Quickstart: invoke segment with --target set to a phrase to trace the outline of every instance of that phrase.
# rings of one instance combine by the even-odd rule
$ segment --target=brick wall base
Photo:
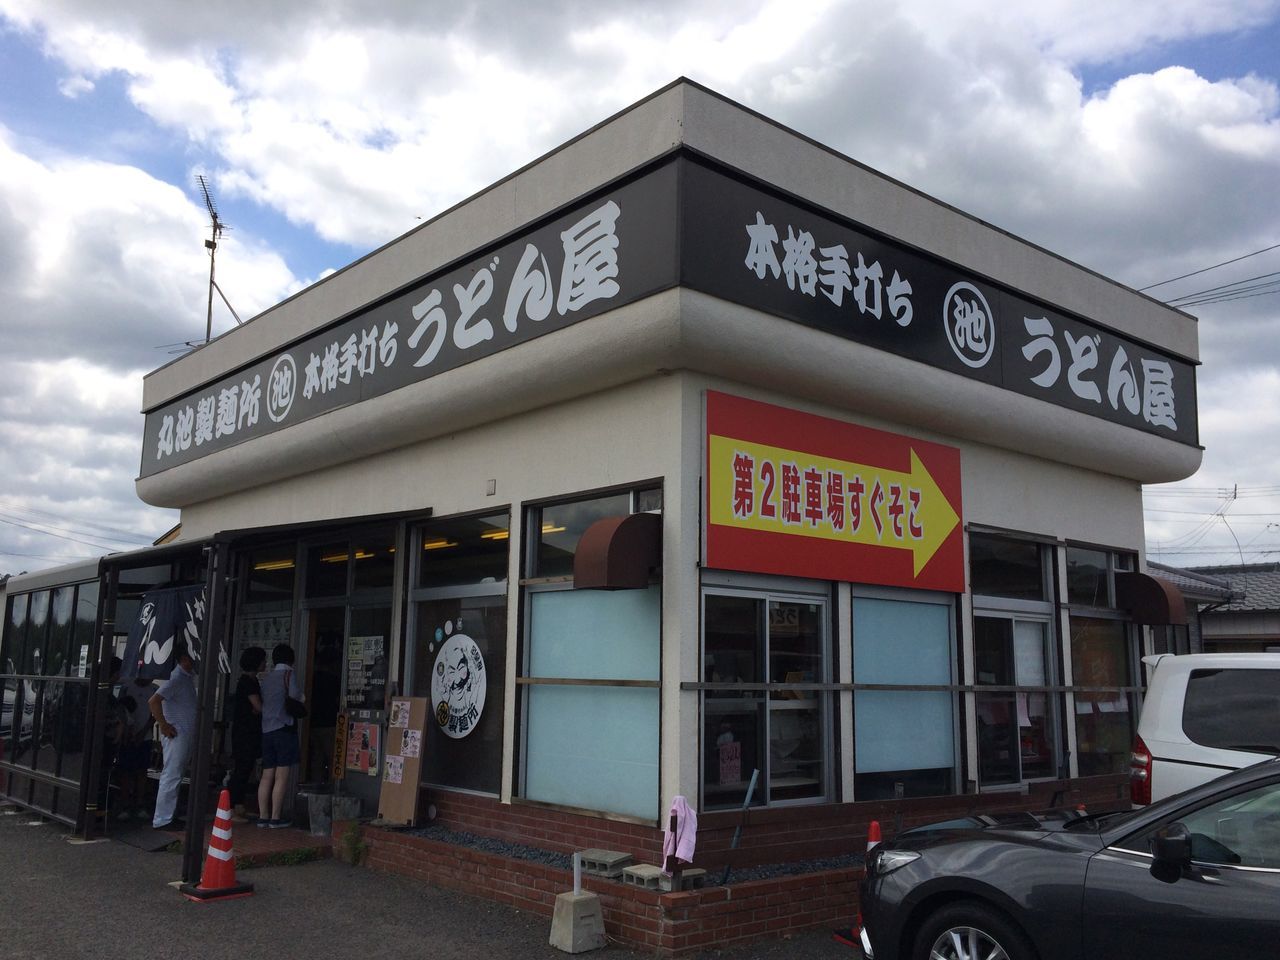
[[[856,912],[856,884],[861,872],[850,868],[682,892],[660,893],[592,876],[583,877],[583,889],[599,896],[607,935],[613,940],[634,948],[650,949],[660,956],[675,956],[713,947],[780,936],[817,926],[848,926]],[[372,869],[413,878],[441,887],[515,907],[548,917],[548,935],[556,896],[572,889],[572,872],[378,828],[360,827],[367,851],[364,863]]]
[[[1032,784],[1026,792],[971,794],[930,798],[701,814],[695,865],[715,873],[723,868],[802,861],[864,853],[868,822],[879,820],[886,840],[900,830],[929,822],[979,814],[1086,805],[1091,811],[1126,808],[1128,800],[1126,775]],[[856,914],[859,869],[849,867],[665,894],[591,876],[583,877],[583,888],[600,896],[607,935],[617,942],[671,956],[818,927],[848,927]],[[353,847],[363,845],[364,864],[373,869],[397,874],[551,917],[556,895],[572,889],[571,871],[369,826],[357,825],[359,839],[348,833],[353,824],[334,822],[334,855],[345,857]],[[447,828],[565,853],[591,848],[623,851],[644,864],[661,862],[661,828],[523,803],[503,804],[494,799],[432,790],[425,799],[437,806],[436,823]],[[733,829],[742,825],[741,847],[729,850]]]

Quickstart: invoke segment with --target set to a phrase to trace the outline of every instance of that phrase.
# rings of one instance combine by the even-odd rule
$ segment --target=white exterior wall
[[[664,485],[660,810],[675,793],[698,796],[699,695],[679,685],[700,679],[699,571],[704,457],[703,391],[709,388],[960,448],[965,523],[1142,553],[1141,483],[1186,477],[1199,465],[1200,450],[992,386],[688,290],[674,288],[395,391],[164,471],[138,483],[144,500],[182,507],[183,540],[227,530],[429,509],[438,517],[511,506],[503,799],[512,796],[518,636],[522,503],[659,479]],[[683,144],[931,254],[1189,359],[1197,357],[1195,321],[933,200],[690,84],[666,89],[394,242],[145,379],[144,407],[155,407],[310,333]],[[842,736],[852,738],[846,699],[842,698]],[[971,630],[966,594],[962,631]],[[848,643],[846,626],[836,623],[841,644]]]

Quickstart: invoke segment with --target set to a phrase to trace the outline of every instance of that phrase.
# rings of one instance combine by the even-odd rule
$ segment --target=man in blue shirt
[[[185,643],[176,640],[174,656],[175,666],[170,676],[149,700],[149,709],[159,728],[162,737],[163,767],[158,788],[153,823],[155,829],[179,829],[184,825],[174,818],[180,784],[196,734],[197,691],[195,683],[194,664]]]

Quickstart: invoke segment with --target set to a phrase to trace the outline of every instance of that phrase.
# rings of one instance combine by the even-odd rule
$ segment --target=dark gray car
[[[1271,760],[1233,773],[1140,810],[1094,816],[1071,813],[970,818],[913,829],[871,852],[861,890],[861,941],[865,955],[877,960],[1048,960],[1220,957],[1242,960],[1278,957],[1280,949],[1280,760]]]

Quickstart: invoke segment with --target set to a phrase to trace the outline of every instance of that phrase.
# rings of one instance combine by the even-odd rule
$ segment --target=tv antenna
[[[237,324],[242,325],[242,321],[215,280],[215,258],[218,240],[226,229],[230,229],[220,219],[215,202],[210,191],[208,181],[204,175],[197,173],[196,178],[201,189],[211,220],[211,237],[203,242],[209,252],[210,269],[207,314],[206,343],[211,339],[213,294],[215,290],[232,314]]]

